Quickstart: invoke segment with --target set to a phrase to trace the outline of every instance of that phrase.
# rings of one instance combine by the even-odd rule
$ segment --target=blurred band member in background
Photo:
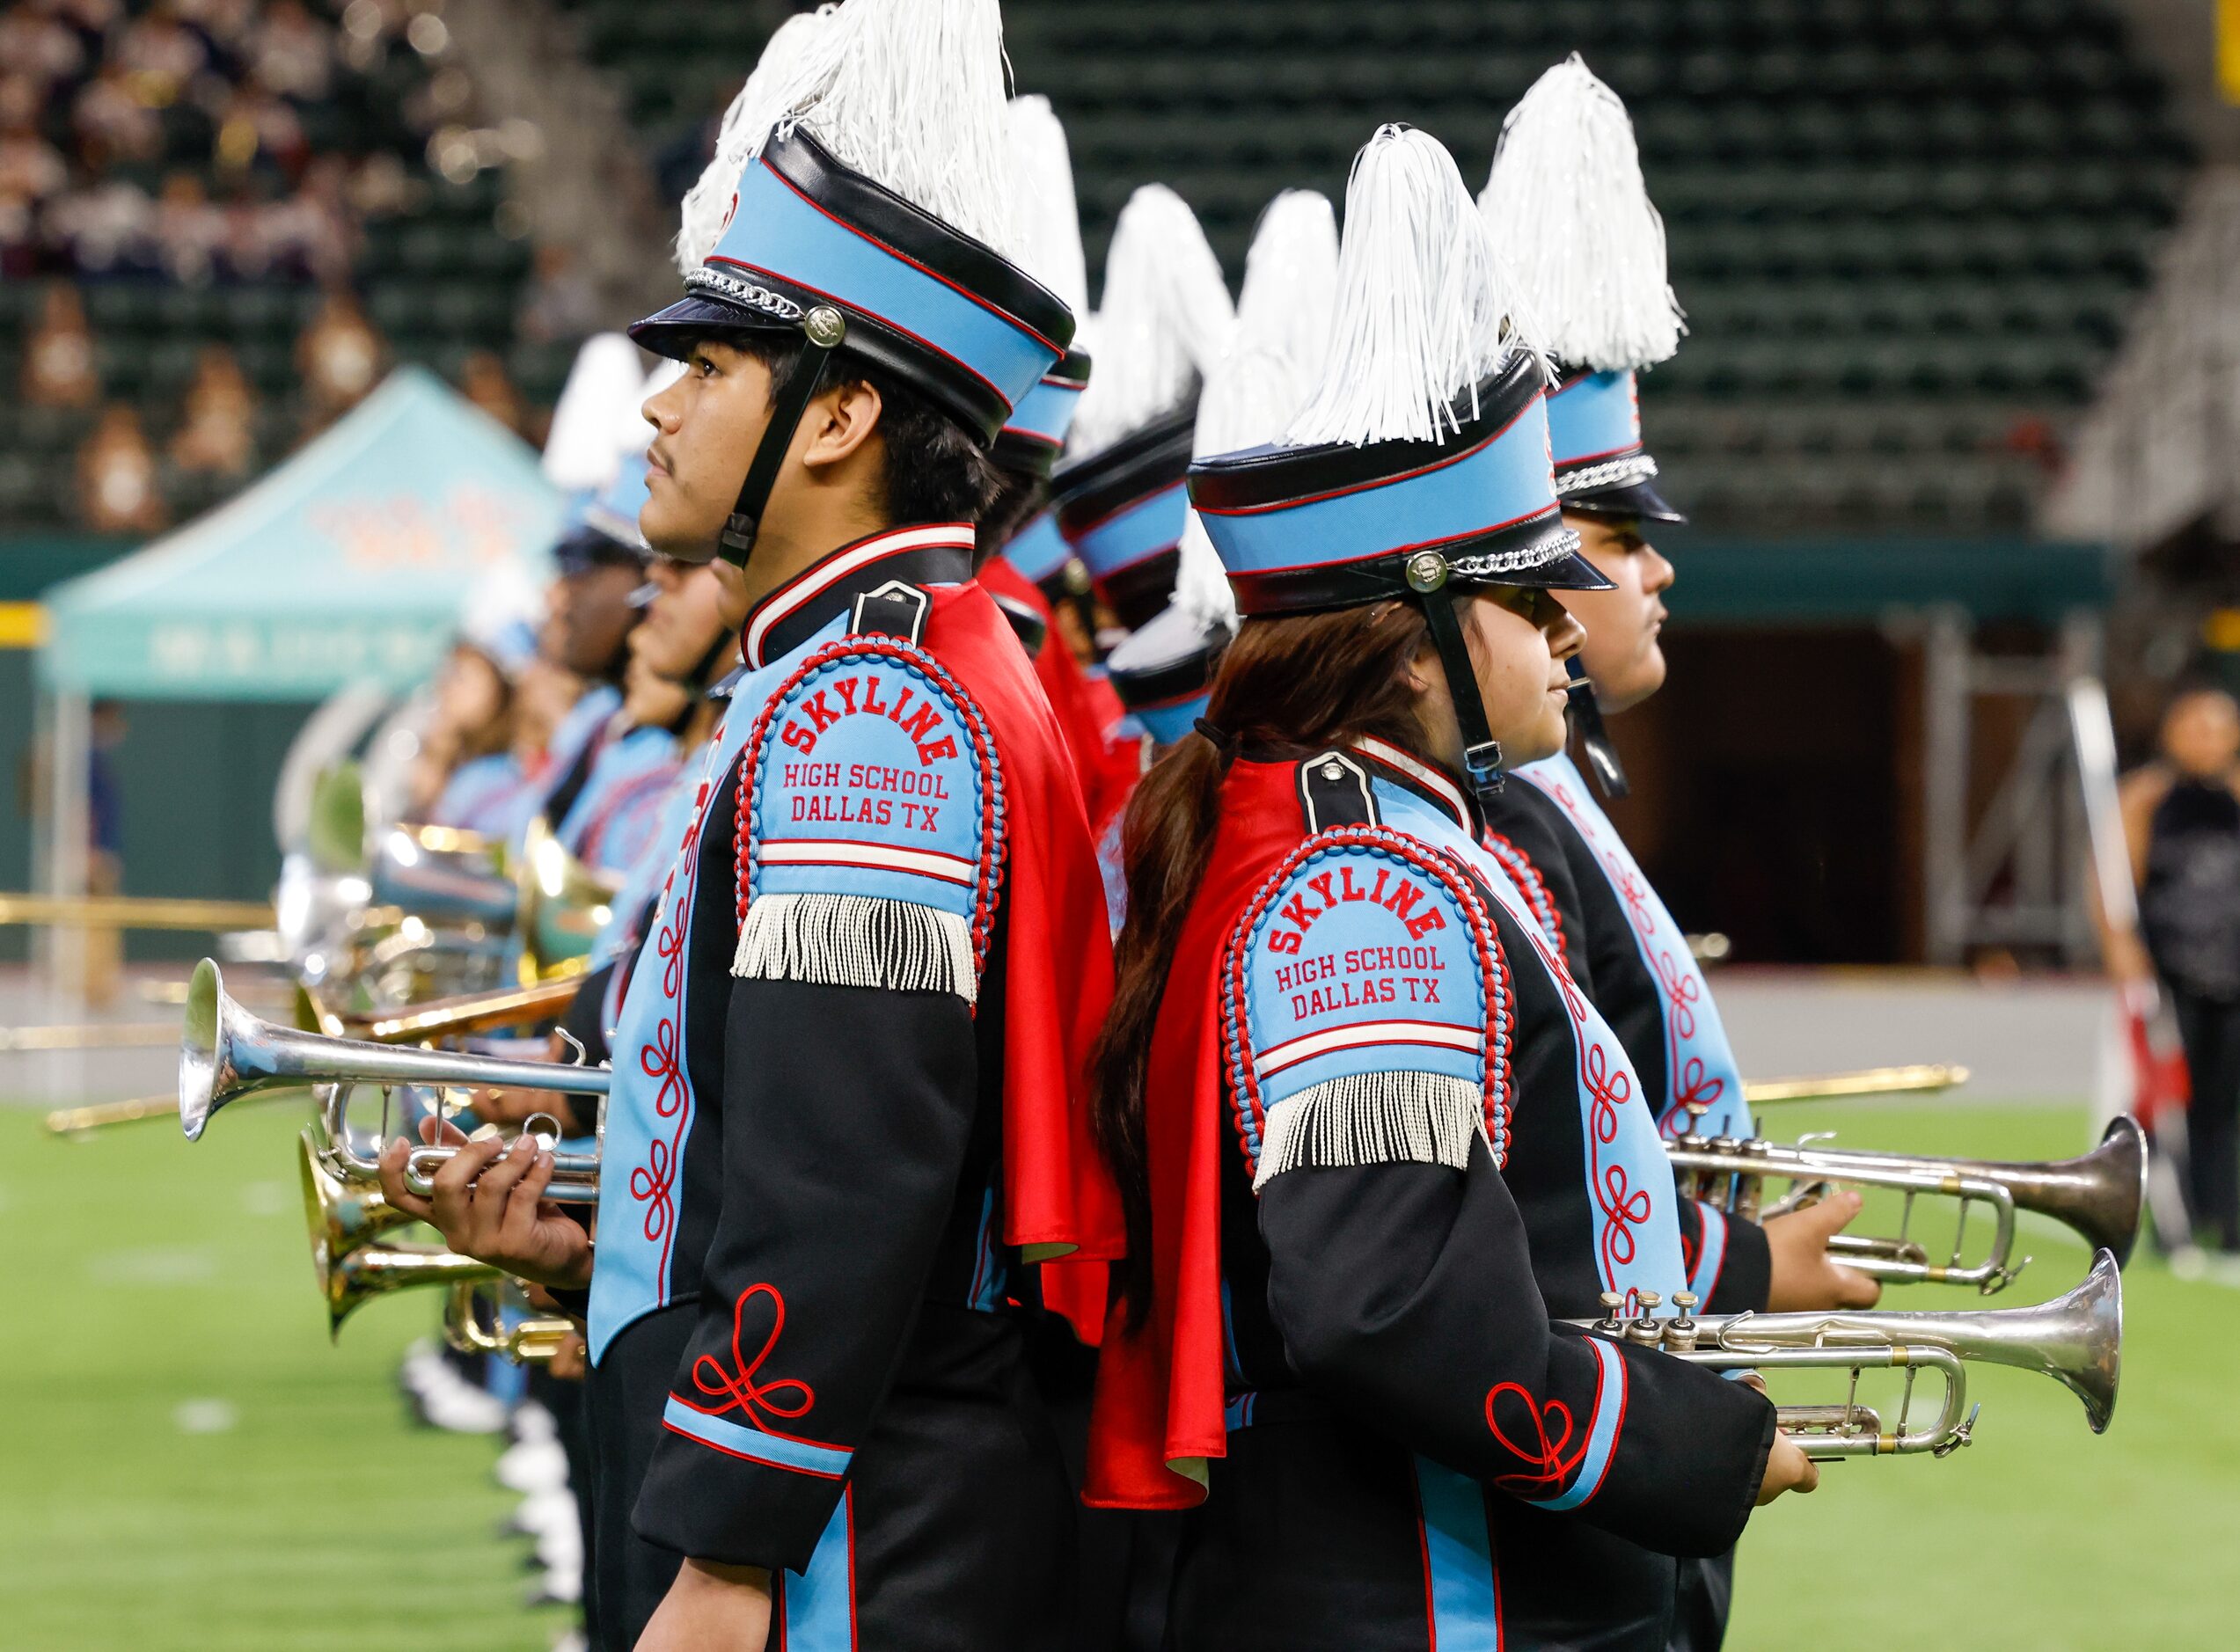
[[[2124,779],[2119,800],[2139,895],[2140,932],[2107,935],[2109,965],[2120,981],[2160,983],[2176,1017],[2191,1082],[2187,1122],[2188,1192],[2194,1243],[2221,1253],[2220,1269],[2240,1273],[2240,705],[2223,689],[2205,685],[2180,691],[2163,713],[2158,757]]]

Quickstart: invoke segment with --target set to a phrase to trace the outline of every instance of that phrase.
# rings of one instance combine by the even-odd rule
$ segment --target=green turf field
[[[52,1648],[543,1648],[560,1616],[522,1612],[521,1546],[493,1535],[510,1501],[487,1479],[496,1444],[412,1429],[391,1382],[397,1352],[433,1322],[432,1302],[392,1301],[364,1309],[333,1349],[311,1290],[286,1109],[238,1110],[192,1148],[160,1124],[72,1144],[43,1139],[32,1112],[0,1108],[0,1279],[7,1294],[0,1409],[0,1647]],[[1972,1392],[1985,1406],[1974,1447],[1951,1459],[1863,1462],[1829,1467],[1820,1492],[1763,1512],[1744,1544],[1733,1647],[1883,1652],[1897,1643],[1976,1648],[2231,1648],[2240,1638],[2214,1578],[2240,1550],[2239,1290],[2180,1283],[2145,1261],[2127,1277],[2130,1310],[2122,1401],[2111,1433],[2095,1440],[2067,1392],[2021,1372],[1980,1372]],[[1848,1144],[2013,1158],[2063,1155],[2084,1144],[2074,1109],[1860,1106],[1841,1118]],[[2054,1295],[2082,1274],[2083,1249],[2033,1230],[2037,1262],[2001,1305]],[[1826,1110],[1786,1109],[1778,1121],[1789,1133],[1839,1122]],[[1914,1290],[1902,1306],[1973,1305],[1973,1297]]]

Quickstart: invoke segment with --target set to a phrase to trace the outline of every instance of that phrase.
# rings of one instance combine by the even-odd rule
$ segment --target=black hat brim
[[[798,325],[761,311],[694,292],[627,328],[628,336],[643,348],[669,360],[684,361],[696,340],[746,331],[798,331]]]
[[[1601,517],[1632,518],[1683,525],[1688,518],[1664,498],[1651,478],[1567,496],[1561,501],[1563,509]]]

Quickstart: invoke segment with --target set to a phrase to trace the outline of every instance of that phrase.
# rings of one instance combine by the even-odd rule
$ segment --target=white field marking
[[[88,1258],[85,1266],[87,1276],[97,1284],[128,1287],[201,1285],[214,1282],[218,1273],[214,1257],[206,1249],[181,1247],[153,1247],[143,1249],[106,1253]]]
[[[182,1402],[174,1408],[173,1422],[179,1431],[187,1434],[212,1434],[231,1431],[238,1421],[238,1410],[231,1402],[219,1399],[196,1399]]]

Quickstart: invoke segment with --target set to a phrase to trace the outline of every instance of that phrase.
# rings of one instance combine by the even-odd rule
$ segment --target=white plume
[[[1643,368],[1673,356],[1686,327],[1668,281],[1665,227],[1648,194],[1632,126],[1621,100],[1575,55],[1547,70],[1507,116],[1481,205],[1495,231],[1510,248],[1532,313],[1543,326],[1535,341],[1562,362],[1603,370]]]
[[[684,200],[675,256],[680,273],[690,275],[714,249],[730,217],[735,194],[745,169],[780,119],[829,83],[837,67],[842,37],[833,4],[791,17],[772,35],[756,67],[722,117],[714,156]]]
[[[616,474],[619,456],[615,435],[626,409],[634,413],[643,379],[639,347],[621,333],[595,334],[580,347],[556,404],[540,463],[545,478],[564,493],[604,487]]]
[[[1358,154],[1349,182],[1331,349],[1319,385],[1282,437],[1288,445],[1406,439],[1436,441],[1459,427],[1453,403],[1467,391],[1466,415],[1475,416],[1475,386],[1521,344],[1519,298],[1451,156],[1435,139],[1420,131],[1387,124]]]
[[[1029,93],[1010,100],[1007,122],[1020,229],[1021,261],[1026,271],[1059,297],[1079,319],[1087,312],[1087,282],[1073,175],[1065,129],[1045,96]]]
[[[1235,451],[1273,440],[1284,430],[1318,380],[1329,351],[1340,245],[1334,212],[1327,198],[1314,191],[1289,190],[1277,195],[1263,213],[1247,258],[1242,289],[1229,347],[1208,374],[1198,406],[1192,450],[1198,456]],[[1194,510],[1184,528],[1174,600],[1203,630],[1219,624],[1233,632],[1239,621],[1232,590],[1211,540]]]
[[[1226,347],[1235,314],[1218,260],[1189,206],[1169,187],[1154,184],[1137,188],[1119,215],[1106,259],[1104,289],[1089,346],[1096,362],[1072,426],[1069,455],[1088,455],[1107,448],[1180,405]]]
[[[841,162],[1016,263],[1021,257],[1007,133],[1007,71],[998,0],[845,0],[833,17],[840,32],[835,68],[795,116]]]

